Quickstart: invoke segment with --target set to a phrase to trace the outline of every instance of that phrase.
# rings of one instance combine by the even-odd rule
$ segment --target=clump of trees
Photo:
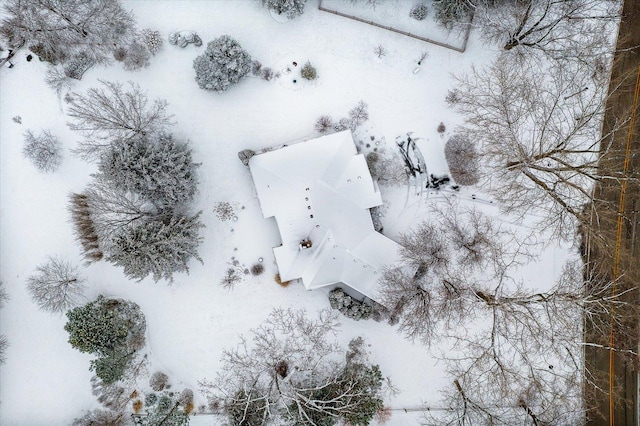
[[[34,302],[43,310],[57,313],[65,311],[75,306],[81,301],[85,287],[83,278],[79,276],[77,268],[67,261],[61,259],[56,257],[50,257],[47,262],[36,267],[36,273],[30,276],[27,281],[27,288]]]
[[[292,19],[303,14],[305,5],[307,0],[261,0],[263,6],[268,9],[279,15],[285,15],[288,19]]]
[[[144,316],[137,304],[120,299],[109,299],[100,295],[96,300],[67,312],[67,322],[64,328],[69,334],[69,343],[75,348],[82,352],[98,355],[97,359],[91,361],[91,368],[105,385],[109,385],[121,379],[131,364],[137,351],[144,347],[146,324]]]
[[[359,126],[366,122],[369,118],[368,108],[368,104],[362,100],[361,100],[349,111],[348,116],[340,119],[335,123],[330,115],[324,115],[318,118],[314,127],[317,132],[322,133],[328,133],[332,130],[336,132],[343,131],[349,129],[353,131]]]
[[[207,394],[212,406],[218,406],[231,424],[263,424],[283,422],[299,424],[321,424],[330,425],[342,422],[361,425],[369,424],[375,414],[383,410],[382,391],[384,379],[378,366],[370,363],[362,338],[355,338],[346,349],[328,338],[335,333],[338,326],[335,315],[327,311],[320,311],[317,319],[311,319],[302,311],[275,309],[263,325],[254,330],[250,339],[243,339],[238,347],[224,352],[222,370],[215,381],[202,383],[203,391]]]
[[[3,5],[3,17],[0,27],[0,33],[8,42],[9,46],[15,49],[25,45],[43,60],[55,63],[64,63],[84,56],[90,63],[103,63],[108,62],[115,47],[125,44],[135,35],[135,23],[131,13],[126,11],[118,0],[7,0]]]
[[[62,162],[62,147],[59,139],[50,132],[45,130],[41,134],[36,136],[28,129],[24,136],[23,154],[25,158],[29,159],[39,171],[46,172],[53,172],[58,169]]]
[[[221,92],[225,91],[232,85],[237,83],[251,71],[252,67],[252,62],[251,57],[240,45],[236,40],[227,35],[224,35],[208,43],[205,52],[194,60],[193,64],[196,74],[196,81],[200,88],[217,92]]]
[[[201,261],[196,249],[202,240],[198,232],[204,225],[199,221],[200,213],[189,213],[189,205],[195,195],[197,187],[196,171],[198,164],[193,161],[190,147],[186,142],[178,140],[165,130],[172,120],[166,111],[166,100],[157,100],[150,106],[147,97],[138,86],[130,83],[130,90],[125,90],[120,84],[102,81],[103,88],[90,89],[86,95],[75,93],[69,107],[70,127],[80,132],[87,138],[75,152],[83,158],[98,162],[98,171],[86,190],[79,194],[72,194],[69,205],[77,238],[82,246],[85,257],[89,262],[104,259],[123,268],[127,276],[140,280],[151,275],[155,281],[162,279],[172,280],[174,272],[188,272],[188,263],[192,258]]]

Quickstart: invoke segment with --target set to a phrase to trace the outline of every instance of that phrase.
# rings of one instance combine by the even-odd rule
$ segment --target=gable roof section
[[[382,204],[380,192],[372,178],[363,155],[357,153],[350,131],[346,130],[253,156],[249,164],[264,217],[275,217],[283,244],[273,249],[282,282],[300,278],[308,290],[338,283],[342,283],[370,298],[374,298],[376,285],[383,266],[399,262],[398,244],[374,230],[369,208]],[[311,240],[311,248],[300,248],[301,240]]]

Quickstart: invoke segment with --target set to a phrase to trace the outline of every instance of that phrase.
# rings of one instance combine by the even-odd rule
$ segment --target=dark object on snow
[[[34,57],[30,54],[29,53],[26,57],[26,59],[29,63],[33,58]]]
[[[450,182],[450,178],[449,176],[445,174],[446,175],[437,176],[433,174],[430,174],[430,178],[427,184],[427,188],[433,188],[439,191],[440,187],[440,186],[444,186]]]
[[[415,143],[415,139],[411,138],[412,132],[408,132],[406,140],[396,141],[398,147],[407,169],[411,176],[415,177],[419,174],[422,174],[427,172],[426,164],[422,155]]]

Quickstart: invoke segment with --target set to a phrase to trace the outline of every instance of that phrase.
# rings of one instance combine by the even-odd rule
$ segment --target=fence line
[[[448,49],[463,53],[465,52],[471,29],[471,25],[474,16],[473,11],[465,34],[463,42],[461,47],[454,46],[449,44],[417,35],[388,26],[383,25],[372,21],[367,20],[330,9],[324,8],[322,5],[322,0],[319,0],[318,10],[360,22],[383,29],[390,31],[422,41],[429,43]]]

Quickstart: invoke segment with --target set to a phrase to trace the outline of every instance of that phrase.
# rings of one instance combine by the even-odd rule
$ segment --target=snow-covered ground
[[[268,82],[251,77],[221,95],[198,89],[191,63],[205,48],[165,46],[147,69],[127,73],[117,65],[89,70],[73,90],[80,91],[96,86],[98,79],[137,82],[152,98],[166,98],[177,123],[172,132],[192,143],[200,181],[195,208],[203,210],[204,240],[200,252],[204,265],[192,261],[190,275],[176,275],[174,284],[129,281],[118,268],[100,261],[81,270],[88,283],[87,300],[101,294],[126,298],[139,304],[147,319],[151,371],[164,370],[177,386],[198,389],[198,381],[216,376],[222,349],[236,345],[238,335],[261,323],[275,306],[305,308],[310,311],[329,306],[325,291],[306,292],[300,283],[283,289],[273,279],[276,269],[271,248],[279,242],[274,222],[263,220],[248,169],[237,158],[239,149],[258,149],[315,136],[312,126],[321,114],[343,117],[360,99],[368,103],[370,118],[360,131],[391,142],[412,130],[431,173],[447,173],[442,146],[461,119],[446,108],[444,97],[453,84],[450,74],[489,62],[498,54],[471,37],[466,54],[462,54],[316,10],[317,2],[309,1],[304,15],[284,24],[276,21],[255,1],[147,1],[125,1],[141,28],[157,29],[164,35],[177,30],[196,30],[205,43],[223,34],[230,34],[257,60],[280,71],[293,61],[313,63],[320,77],[313,83],[292,83],[293,73]],[[67,206],[68,193],[82,191],[96,167],[70,155],[80,138],[66,127],[65,104],[44,82],[46,63],[25,60],[27,52],[20,51],[14,59],[15,67],[0,69],[0,276],[11,298],[0,313],[0,332],[9,339],[6,363],[0,366],[0,424],[5,425],[66,425],[86,409],[99,407],[91,393],[89,363],[92,357],[72,349],[63,328],[66,317],[39,312],[26,291],[25,280],[47,256],[58,254],[80,265],[80,250],[73,237]],[[438,404],[438,390],[450,382],[425,346],[407,341],[390,325],[368,321],[358,322],[342,319],[342,341],[362,334],[371,345],[372,358],[401,392],[387,403],[396,409]],[[421,218],[443,193],[408,194],[406,187],[383,188],[388,207],[383,223],[392,239]],[[22,155],[22,134],[27,130],[49,129],[65,143],[63,166],[55,174],[41,174]],[[569,249],[552,246],[526,276],[526,283],[536,287],[547,286],[559,272]],[[249,268],[262,256],[267,271],[258,277],[251,276],[228,291],[218,284],[233,256]],[[235,205],[238,221],[220,221],[212,210],[216,202],[227,201]],[[497,208],[467,189],[457,196],[495,214]],[[417,414],[395,410],[389,425],[417,424]],[[418,73],[412,73],[422,51],[430,52]],[[372,50],[383,43],[388,54],[379,59]],[[215,424],[213,417],[203,417],[192,424]],[[441,121],[447,129],[443,139],[435,130]],[[22,125],[11,120],[14,116],[22,117]],[[205,402],[196,396],[196,406]]]

